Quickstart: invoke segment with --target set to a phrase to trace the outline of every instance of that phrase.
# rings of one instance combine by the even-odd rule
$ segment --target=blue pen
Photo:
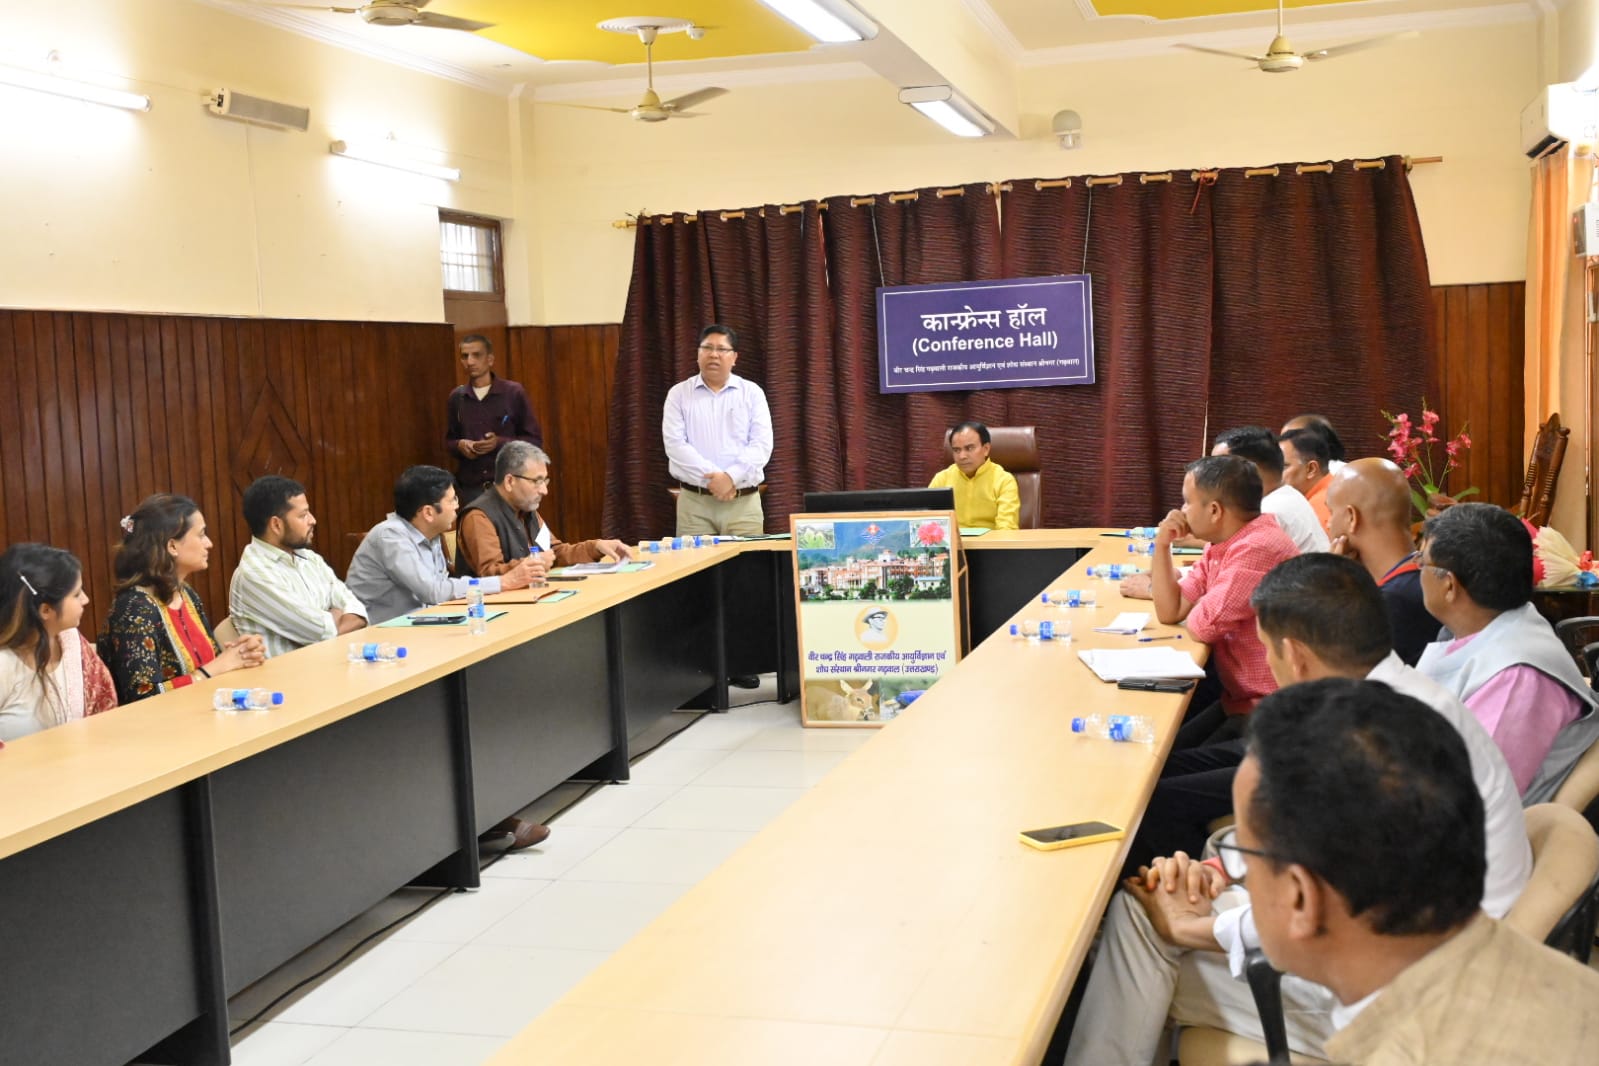
[[[1172,635],[1139,637],[1137,641],[1142,643],[1165,640],[1179,640],[1184,638],[1181,634],[1174,634]]]

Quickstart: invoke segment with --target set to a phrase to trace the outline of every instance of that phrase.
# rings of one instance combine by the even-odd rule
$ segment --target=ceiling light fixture
[[[993,133],[995,127],[993,122],[977,108],[947,85],[904,88],[899,93],[900,102],[912,107],[951,133],[961,137],[976,138]]]
[[[845,43],[873,39],[877,35],[878,27],[847,0],[761,0],[765,5],[821,42],[828,43]]]
[[[330,143],[331,154],[452,182],[460,181],[461,171],[457,168],[433,164],[411,158],[391,147],[390,142],[364,143],[354,143],[337,140]]]
[[[148,112],[152,106],[148,96],[112,89],[56,75],[8,66],[0,66],[0,83],[20,88],[131,111]]]

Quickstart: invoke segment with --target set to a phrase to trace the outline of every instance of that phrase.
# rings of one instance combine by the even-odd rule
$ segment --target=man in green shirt
[[[982,422],[968,421],[954,427],[949,437],[954,463],[934,476],[929,487],[953,489],[957,522],[962,528],[1019,529],[1020,501],[1016,478],[990,459],[991,437],[988,428]]]

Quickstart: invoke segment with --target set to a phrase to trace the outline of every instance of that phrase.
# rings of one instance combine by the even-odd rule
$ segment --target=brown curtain
[[[1155,520],[1179,503],[1183,467],[1204,448],[1204,413],[1209,373],[1209,340],[1212,305],[1212,236],[1207,212],[1194,206],[1194,186],[1182,182],[1143,182],[1129,176],[1118,185],[1090,185],[1078,178],[1068,188],[1017,180],[1003,197],[1003,269],[1006,277],[1090,273],[1093,278],[1095,385],[1008,390],[1001,424],[1038,425],[1042,466],[1043,525],[1049,526],[1135,525]]]
[[[843,482],[815,481],[804,487],[811,490],[881,488],[925,484],[937,469],[947,464],[942,445],[944,430],[966,417],[1002,424],[1007,402],[1003,391],[943,392],[890,396],[879,394],[876,290],[880,286],[991,279],[1002,277],[998,244],[999,220],[996,202],[984,184],[972,184],[956,190],[929,188],[906,194],[830,198],[825,222],[829,283],[835,302],[834,345],[840,393],[837,420],[845,442]]]
[[[1274,428],[1297,413],[1324,413],[1338,429],[1351,456],[1383,455],[1384,411],[1417,413],[1423,396],[1438,400],[1437,383],[1427,380],[1433,345],[1430,281],[1416,211],[1402,158],[1389,156],[1381,169],[1354,169],[1351,161],[1339,161],[1329,173],[1282,165],[1277,176],[1247,177],[1242,169],[1224,170],[1208,192],[1215,235],[1215,302],[1209,418],[1210,434],[1241,424],[1264,424]]]

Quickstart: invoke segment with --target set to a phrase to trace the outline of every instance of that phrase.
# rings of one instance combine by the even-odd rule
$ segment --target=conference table
[[[16,741],[0,752],[0,1000],[8,1006],[0,1066],[113,1066],[135,1060],[203,1065],[229,1062],[226,1000],[404,884],[477,887],[479,834],[568,778],[626,781],[632,743],[666,715],[697,698],[725,709],[728,673],[776,671],[782,696],[798,691],[790,544],[760,541],[650,555],[650,570],[592,577],[556,601],[501,604],[486,636],[438,626],[361,633],[408,646],[402,664],[350,664],[346,638],[299,650],[227,681],[285,692],[285,705],[265,713],[214,713],[211,684],[196,685]],[[1118,609],[1114,585],[1098,581],[1099,609],[1075,612],[1077,643],[1058,646],[985,637],[1008,603],[1021,610],[1080,556],[1126,562],[1125,546],[1094,529],[995,533],[967,542],[974,651],[923,698],[511,1044],[501,1062],[591,1062],[648,1054],[683,1061],[991,1061],[1036,1061],[1108,895],[1124,844],[1037,853],[1016,843],[1016,830],[1090,818],[1135,825],[1187,697],[1120,692],[1088,675],[1074,648],[1129,641],[1088,632]],[[1159,729],[1154,750],[1071,736],[1067,719],[1095,709],[1149,713]]]

